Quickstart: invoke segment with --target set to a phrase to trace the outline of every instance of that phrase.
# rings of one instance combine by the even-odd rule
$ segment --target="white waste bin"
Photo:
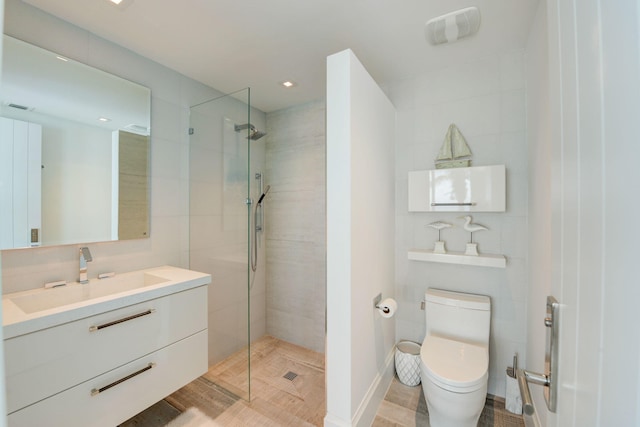
[[[421,383],[420,372],[420,344],[410,341],[401,341],[397,343],[395,353],[395,364],[396,372],[400,381],[404,384],[410,386],[415,386]]]

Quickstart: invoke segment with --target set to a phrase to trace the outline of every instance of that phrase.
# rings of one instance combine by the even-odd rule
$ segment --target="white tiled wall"
[[[151,238],[142,240],[89,244],[94,260],[89,266],[90,277],[106,271],[124,272],[164,264],[188,267],[188,200],[189,184],[188,180],[189,152],[188,142],[189,106],[219,95],[216,91],[167,68],[56,18],[17,0],[7,0],[6,5],[5,32],[12,36],[56,52],[148,87],[152,91],[151,180]],[[55,280],[76,280],[78,273],[77,244],[45,248],[3,251],[2,275],[3,292],[8,293],[42,286],[44,282]]]
[[[324,352],[325,334],[326,263],[325,258],[326,247],[325,180],[325,102],[315,102],[267,114],[267,157],[266,183],[272,186],[266,202],[265,221],[267,260],[267,333],[274,336],[319,352]]]
[[[397,109],[396,154],[396,292],[398,305],[396,338],[422,342],[425,329],[424,312],[419,309],[427,286],[490,295],[492,302],[489,393],[504,396],[506,367],[511,364],[514,352],[518,353],[523,367],[526,347],[527,247],[527,156],[525,102],[524,51],[515,51],[506,54],[487,57],[455,68],[445,68],[391,85],[387,91]],[[408,261],[406,252],[410,248],[431,249],[438,233],[424,225],[441,219],[454,224],[455,228],[442,230],[442,237],[450,250],[464,251],[469,235],[461,228],[463,222],[456,213],[407,213],[407,171],[434,169],[434,161],[450,123],[455,123],[466,138],[473,154],[473,166],[505,164],[507,171],[507,211],[503,213],[479,213],[473,215],[473,220],[488,227],[489,231],[476,232],[473,237],[480,252],[502,254],[507,257],[507,269],[502,269]]]

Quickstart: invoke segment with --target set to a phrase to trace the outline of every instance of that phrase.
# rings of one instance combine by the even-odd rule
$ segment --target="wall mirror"
[[[150,186],[149,160],[150,144],[150,89],[8,36],[3,35],[2,81],[0,88],[0,249],[6,249],[144,238],[149,236],[149,208]]]

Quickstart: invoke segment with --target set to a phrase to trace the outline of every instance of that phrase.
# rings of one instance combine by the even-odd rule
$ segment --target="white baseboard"
[[[324,427],[351,427],[350,423],[343,420],[332,415],[327,413],[325,416],[324,421]]]
[[[378,409],[393,379],[394,373],[394,363],[395,347],[394,345],[385,360],[383,370],[377,374],[360,404],[352,420],[346,420],[336,417],[331,414],[327,413],[324,419],[324,427],[366,427],[370,426],[375,418]]]
[[[375,418],[378,409],[393,379],[395,369],[394,364],[395,346],[393,346],[385,361],[383,371],[378,373],[372,383],[354,416],[352,422],[352,426],[361,427],[366,427],[371,426]]]

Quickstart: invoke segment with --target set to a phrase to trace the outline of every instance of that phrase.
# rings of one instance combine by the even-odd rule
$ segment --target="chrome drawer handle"
[[[477,204],[473,202],[465,203],[439,203],[433,202],[432,201],[431,206],[435,207],[442,206],[474,206]]]
[[[89,328],[89,332],[93,332],[128,321],[145,316],[155,312],[155,309],[149,309],[147,311],[130,316],[117,320],[106,323],[99,325],[92,326]]]
[[[91,390],[91,396],[95,396],[107,390],[128,380],[142,373],[147,371],[156,366],[156,363],[149,363],[146,367],[139,370],[129,375],[118,380],[103,387],[99,388],[95,388]]]

